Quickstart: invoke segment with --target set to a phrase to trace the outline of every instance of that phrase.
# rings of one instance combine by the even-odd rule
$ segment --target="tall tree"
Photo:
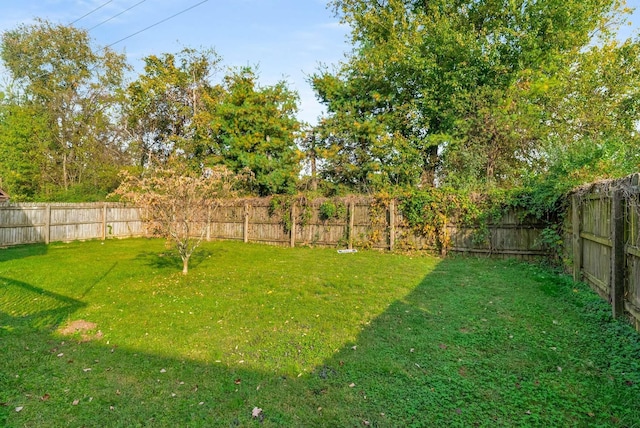
[[[220,101],[214,108],[211,125],[215,138],[209,150],[209,161],[217,162],[221,161],[235,172],[249,171],[254,175],[252,190],[261,195],[294,192],[299,169],[300,153],[296,145],[297,133],[301,127],[296,117],[298,96],[282,81],[270,86],[259,86],[255,71],[249,68],[242,68],[225,76],[222,87],[224,91]]]
[[[46,174],[48,170],[47,166],[49,161],[46,156],[52,136],[47,123],[47,117],[34,106],[23,106],[6,99],[0,101],[0,171],[1,187],[9,193],[13,201],[33,200],[45,192],[47,185],[50,181]]]
[[[219,98],[220,87],[212,83],[211,77],[218,71],[220,59],[213,49],[199,50],[186,48],[177,54],[152,55],[145,58],[145,66],[144,73],[128,86],[127,129],[132,140],[137,164],[143,167],[148,165],[152,159],[159,163],[164,163],[168,158],[177,153],[185,154],[189,158],[200,158],[211,140],[210,129],[212,104]]]
[[[606,33],[609,24],[614,23],[623,11],[623,2],[618,0],[547,0],[534,2],[525,0],[383,0],[335,0],[330,2],[344,21],[351,26],[354,52],[336,73],[323,71],[312,78],[314,87],[333,118],[343,115],[360,117],[385,127],[382,136],[399,135],[406,139],[408,152],[398,160],[419,163],[421,178],[412,177],[409,181],[433,184],[436,176],[446,181],[450,169],[465,180],[475,177],[490,181],[504,180],[536,150],[535,116],[514,101],[519,93],[535,84],[534,79],[543,79],[570,65],[567,59],[589,46],[595,32]],[[344,94],[356,91],[360,96],[349,100]],[[352,133],[357,126],[342,121]],[[403,167],[402,171],[415,171],[409,167]]]
[[[14,30],[3,33],[0,48],[0,55],[12,80],[10,88],[12,101],[37,113],[38,117],[47,121],[47,126],[51,131],[51,142],[46,148],[47,163],[43,166],[51,188],[67,191],[74,187],[80,187],[102,193],[108,192],[116,184],[117,166],[124,163],[122,140],[116,125],[120,102],[120,89],[126,68],[125,57],[108,49],[94,51],[87,31],[39,20],[34,24],[20,26]]]

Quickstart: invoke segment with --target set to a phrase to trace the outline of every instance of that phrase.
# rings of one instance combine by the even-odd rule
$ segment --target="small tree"
[[[152,235],[167,238],[167,245],[174,244],[183,262],[183,274],[187,275],[189,259],[205,237],[211,213],[220,205],[222,199],[234,196],[234,187],[239,177],[222,165],[197,173],[178,167],[169,167],[156,168],[146,176],[138,177],[126,171],[121,173],[122,182],[113,194],[120,196],[121,200],[132,203],[142,209],[143,219],[147,224]]]

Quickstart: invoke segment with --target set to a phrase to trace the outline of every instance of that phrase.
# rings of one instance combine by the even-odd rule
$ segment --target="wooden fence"
[[[434,238],[416,234],[407,224],[394,199],[382,205],[369,198],[316,199],[312,201],[301,199],[284,209],[274,210],[270,198],[251,198],[230,201],[212,211],[206,234],[207,239],[237,240],[283,246],[301,245],[344,248],[369,248],[395,250],[435,250],[437,246]],[[0,204],[0,246],[5,246],[30,243],[143,236],[146,231],[138,209],[111,203],[73,204],[51,204],[21,203],[17,204]],[[481,239],[477,229],[449,224],[444,232],[449,252],[483,254],[508,258],[512,257],[529,260],[548,254],[539,244],[542,225],[523,218],[516,213],[509,213],[486,230]],[[336,216],[324,219],[321,213],[322,205],[328,202],[338,206]]]
[[[56,203],[5,203],[0,205],[0,246],[6,246],[31,243],[47,243],[57,241],[66,241],[96,239],[105,239],[111,237],[123,238],[127,237],[140,236],[144,234],[144,225],[140,217],[138,209],[112,203],[92,203],[88,204]]]
[[[376,203],[372,198],[350,198],[303,200],[284,209],[274,211],[270,198],[237,200],[214,210],[208,236],[215,239],[238,240],[284,246],[305,245],[323,247],[366,248],[393,250],[435,250],[437,246],[434,238],[417,234],[408,226],[399,209],[396,201],[392,200],[385,204]],[[506,215],[498,222],[489,226],[486,234],[480,240],[477,228],[449,224],[446,228],[447,248],[449,252],[484,254],[505,257],[513,257],[528,260],[546,256],[548,252],[540,246],[540,234],[545,225],[525,219],[514,212]],[[328,218],[322,218],[322,205],[328,202],[338,206],[338,215]]]
[[[571,237],[571,245],[566,245],[567,259],[572,261],[571,269],[576,281],[585,281],[605,299],[611,303],[613,314],[616,318],[628,314],[640,332],[640,234],[638,229],[640,213],[640,174],[635,174],[624,179],[597,183],[578,190],[572,195],[567,227]]]

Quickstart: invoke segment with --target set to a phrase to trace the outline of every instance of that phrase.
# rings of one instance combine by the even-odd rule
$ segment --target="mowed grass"
[[[340,254],[328,249],[289,249],[229,242],[206,243],[194,259],[188,276],[180,274],[181,262],[165,250],[162,240],[135,240],[25,246],[0,251],[0,426],[25,427],[244,426],[640,426],[640,336],[627,325],[610,320],[608,305],[586,288],[535,266],[513,262],[465,258],[446,259],[367,252]],[[96,324],[91,331],[65,335],[60,330],[78,319]]]

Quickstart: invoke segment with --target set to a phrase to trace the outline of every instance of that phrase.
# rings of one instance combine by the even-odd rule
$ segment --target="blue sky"
[[[306,80],[309,75],[315,72],[320,64],[336,65],[350,48],[348,41],[348,28],[339,24],[338,20],[326,6],[326,0],[208,0],[182,14],[113,46],[114,50],[126,53],[136,75],[142,71],[142,58],[152,54],[179,52],[183,47],[198,48],[213,48],[222,56],[224,66],[258,66],[261,84],[268,85],[284,79],[299,93],[301,101],[299,118],[314,124],[322,109]],[[97,47],[106,46],[197,4],[203,0],[0,0],[0,32],[13,29],[22,23],[31,23],[36,16],[57,23],[68,24],[78,20],[74,25],[89,29],[133,6],[130,10],[89,31]],[[635,10],[632,26],[623,28],[621,34],[625,37],[637,32],[640,25],[640,10]],[[629,0],[627,5],[640,9],[640,0]],[[79,20],[77,19],[103,5],[100,9]]]
[[[348,28],[339,24],[332,11],[326,8],[326,0],[208,0],[193,9],[115,45],[111,49],[127,54],[129,63],[135,68],[134,77],[142,71],[142,58],[152,54],[175,53],[184,47],[199,48],[214,48],[222,58],[224,66],[258,66],[261,84],[268,85],[285,79],[291,88],[297,90],[301,98],[299,118],[314,124],[322,109],[306,80],[308,76],[316,71],[320,63],[334,64],[340,61],[350,46],[347,42]],[[103,7],[78,21],[73,25],[88,29],[140,2],[139,0],[37,0],[0,0],[0,32],[16,28],[20,23],[31,23],[36,16],[57,23],[68,24],[106,3]],[[201,2],[203,0],[146,0],[129,11],[91,30],[90,34],[97,46],[106,46]]]

